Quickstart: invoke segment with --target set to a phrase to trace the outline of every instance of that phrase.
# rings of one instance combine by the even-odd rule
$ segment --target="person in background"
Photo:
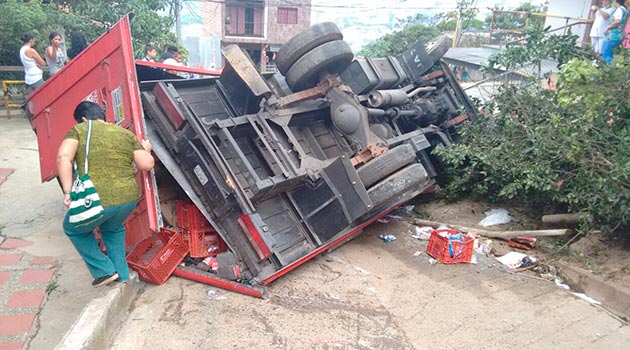
[[[181,56],[179,55],[179,51],[177,47],[170,45],[166,48],[166,52],[162,56],[161,63],[181,67],[185,65],[181,61]],[[166,70],[167,73],[173,74],[177,75],[179,73],[175,70]]]
[[[616,8],[611,6],[611,0],[602,0],[602,8],[599,8],[593,4],[592,8],[595,12],[594,22],[593,22],[590,34],[592,49],[595,53],[601,54],[601,49],[603,44],[604,38],[604,33],[606,29],[611,23],[611,17]]]
[[[35,39],[33,33],[25,33],[22,37],[23,46],[21,48],[19,53],[21,61],[24,67],[25,75],[24,81],[30,93],[31,92],[44,83],[43,76],[43,71],[41,68],[46,66],[46,64],[37,51],[33,47],[35,44]]]
[[[73,180],[73,162],[84,165],[86,140],[88,129],[88,120],[93,121],[89,149],[89,175],[99,195],[105,213],[100,219],[85,227],[77,228],[69,222],[69,211],[63,222],[63,229],[85,262],[93,279],[92,285],[96,287],[110,283],[115,280],[126,282],[129,277],[129,268],[126,261],[125,238],[125,230],[123,223],[134,209],[139,196],[139,189],[135,177],[134,163],[137,171],[150,171],[154,165],[150,142],[146,140],[141,143],[132,132],[115,124],[106,122],[104,110],[94,102],[84,101],[79,103],[74,111],[74,118],[78,123],[66,135],[57,153],[57,169],[64,196],[63,202],[68,208],[71,202],[70,196]],[[107,251],[107,255],[102,253],[93,232],[98,226]],[[77,168],[79,178],[84,175],[83,165]]]
[[[56,32],[53,32],[49,35],[50,45],[45,52],[45,56],[46,62],[49,68],[50,75],[53,75],[59,71],[66,64],[67,58],[62,46],[62,37],[60,33]]]
[[[604,31],[606,37],[602,46],[602,59],[608,63],[611,63],[613,59],[613,50],[622,43],[625,37],[624,29],[627,21],[628,15],[627,10],[625,7],[625,0],[615,0],[613,3],[615,10],[612,16],[612,21],[608,27]]]
[[[71,35],[71,46],[68,52],[68,58],[73,59],[88,46],[88,44],[84,33],[80,31],[74,31]]]
[[[152,45],[151,44],[147,44],[145,47],[145,56],[143,59],[144,61],[151,62],[155,62],[155,58],[157,57],[157,52],[156,48]]]

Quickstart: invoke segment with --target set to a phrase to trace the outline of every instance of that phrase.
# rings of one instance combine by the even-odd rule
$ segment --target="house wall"
[[[555,17],[547,17],[545,21],[545,27],[550,27],[551,30],[565,26],[579,21],[574,19],[581,19],[585,20],[592,19],[593,15],[593,11],[591,11],[591,6],[595,4],[601,4],[601,0],[550,0],[548,6],[547,14]],[[585,43],[590,42],[589,35],[591,27],[590,22],[585,24],[577,24],[571,27],[571,32],[579,37],[578,41]],[[559,16],[566,17],[564,18],[556,18]],[[559,30],[556,34],[562,34]],[[572,18],[568,20],[565,18]]]
[[[299,4],[298,6],[289,5],[288,1],[286,6],[281,3],[278,6],[278,2],[268,2],[267,12],[268,11],[267,33],[268,43],[274,45],[282,44],[289,40],[293,36],[297,33],[305,29],[311,25],[311,0],[305,1],[295,1],[292,3]],[[297,8],[297,24],[282,24],[278,23],[278,7],[291,8]]]
[[[224,24],[224,8],[222,3],[218,2],[204,2],[202,6],[202,14],[203,25],[206,32],[211,36],[222,37],[224,34],[223,30]]]

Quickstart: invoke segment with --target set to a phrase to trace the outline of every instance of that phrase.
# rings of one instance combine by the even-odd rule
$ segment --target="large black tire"
[[[319,82],[320,74],[325,72],[332,73],[339,73],[345,70],[350,64],[354,56],[350,47],[347,43],[341,40],[337,40],[322,44],[303,55],[289,70],[286,75],[286,81],[291,90],[295,92],[313,87]]]
[[[438,62],[442,56],[446,53],[451,46],[451,39],[444,35],[435,38],[431,41],[426,44],[427,52],[431,58],[434,64]]]
[[[372,187],[368,190],[368,194],[373,203],[373,207],[377,208],[382,204],[388,202],[394,202],[395,199],[404,193],[409,191],[419,186],[428,180],[428,174],[422,165],[418,163],[410,165],[388,177]]]
[[[294,36],[278,51],[275,61],[277,69],[285,76],[293,64],[302,56],[316,47],[328,42],[336,40],[342,40],[343,36],[338,27],[332,22],[319,23],[308,28]]]
[[[369,188],[380,180],[393,173],[416,160],[416,155],[413,147],[409,144],[402,144],[369,161],[358,169],[358,174],[365,188]]]

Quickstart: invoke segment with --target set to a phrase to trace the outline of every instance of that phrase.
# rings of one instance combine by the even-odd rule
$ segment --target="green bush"
[[[514,200],[542,212],[549,210],[574,212],[581,211],[591,212],[597,225],[610,232],[630,225],[630,106],[628,82],[630,78],[630,60],[626,57],[618,57],[611,65],[575,58],[562,66],[557,91],[545,90],[537,84],[502,87],[492,104],[481,110],[480,120],[461,129],[462,141],[450,148],[439,148],[436,153],[445,161],[447,183],[444,193],[449,199],[473,194],[492,200]]]

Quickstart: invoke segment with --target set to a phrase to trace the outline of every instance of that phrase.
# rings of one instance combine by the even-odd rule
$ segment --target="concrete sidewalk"
[[[52,349],[59,343],[89,302],[96,298],[105,296],[112,288],[93,288],[90,284],[91,278],[83,262],[61,229],[62,220],[66,210],[57,181],[41,183],[40,177],[38,148],[35,134],[25,116],[14,113],[9,121],[4,115],[0,119],[0,166],[0,172],[0,198],[0,241],[4,241],[0,247],[0,349]]]

